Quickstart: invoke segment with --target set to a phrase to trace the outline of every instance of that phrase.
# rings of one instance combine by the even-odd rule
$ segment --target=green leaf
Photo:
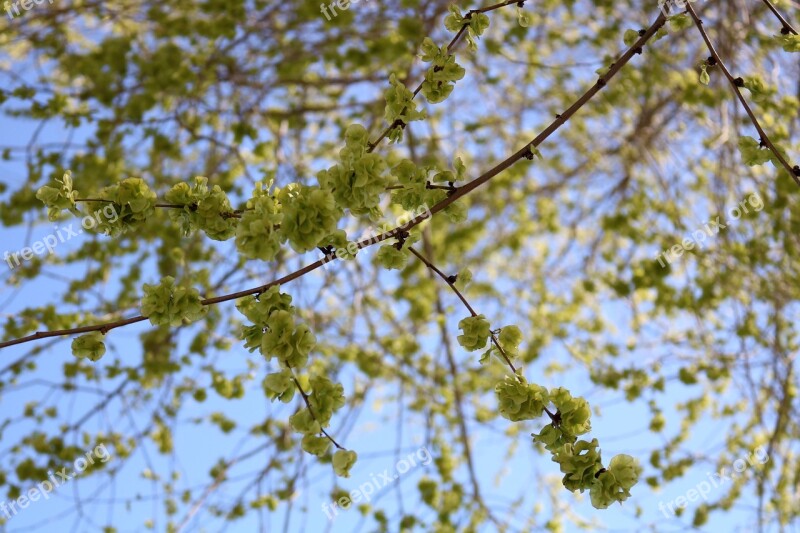
[[[623,41],[626,46],[630,46],[634,44],[639,38],[639,33],[637,30],[629,29],[625,31],[623,37]]]
[[[525,28],[529,27],[532,23],[532,19],[531,15],[527,12],[520,6],[518,6],[517,11],[517,17],[518,23],[521,27],[525,27]]]
[[[701,70],[699,78],[700,83],[701,83],[705,85],[709,85],[710,81],[710,77],[707,70],[707,66],[708,65],[704,64],[701,66]]]

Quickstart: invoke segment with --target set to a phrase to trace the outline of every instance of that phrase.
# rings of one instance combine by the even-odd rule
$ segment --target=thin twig
[[[797,31],[783,16],[775,7],[770,0],[762,0],[763,2],[778,19],[782,25],[782,33],[791,33],[795,35],[799,35]]]
[[[486,13],[514,4],[523,4],[518,0],[509,0],[491,5],[483,8],[470,10],[465,16],[465,21],[447,46],[446,50],[449,55],[457,46],[468,28],[470,19],[473,14]],[[394,128],[405,123],[398,119],[387,127],[379,136],[376,140],[368,143],[367,152],[371,153]],[[413,92],[412,100],[420,92],[425,80],[421,81]]]
[[[458,297],[473,317],[479,316],[474,309],[464,296],[462,292],[455,286],[455,280],[451,277],[445,274],[428,259],[421,254],[410,245],[407,249],[432,271],[447,283],[447,284]],[[518,373],[516,369],[505,351],[499,343],[494,332],[490,332],[490,337],[492,342],[499,351],[514,374]]]
[[[772,152],[796,183],[800,186],[800,169],[791,165],[776,148],[760,124],[754,113],[743,96],[740,90],[736,80],[729,71],[715,49],[703,27],[703,23],[689,2],[686,9],[694,21],[709,51],[716,62],[729,82],[738,99],[760,136],[760,141]]]
[[[183,209],[187,207],[194,212],[197,208],[197,204],[191,204],[186,205],[182,204],[173,204],[157,203],[152,207],[159,208]],[[241,213],[247,209],[242,210],[236,210],[232,212],[220,213],[221,218],[241,218]],[[91,198],[82,198],[80,199],[75,199],[74,202],[88,202],[111,203],[115,203],[114,201],[110,200]]]

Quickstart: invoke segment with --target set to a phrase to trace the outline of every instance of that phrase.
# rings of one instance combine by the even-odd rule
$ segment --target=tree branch
[[[691,4],[687,3],[687,10],[694,21],[709,51],[716,62],[729,82],[738,99],[760,136],[760,140],[776,157],[796,183],[800,186],[800,168],[790,164],[776,148],[760,124],[758,120],[739,89],[741,81],[738,82],[729,71],[715,49],[703,27],[703,22],[698,16]]]
[[[534,149],[547,139],[585,105],[636,55],[642,53],[642,48],[666,22],[666,16],[661,12],[655,21],[621,57],[611,65],[607,73],[603,75],[577,100],[538,135],[516,152],[474,180],[458,188],[455,192],[434,205],[426,212],[418,215],[406,223],[391,230],[356,243],[359,250],[403,234],[470,193],[519,161],[531,157]],[[260,294],[273,286],[288,283],[337,259],[336,253],[329,253],[321,259],[309,264],[302,268],[266,284],[246,290],[203,300],[202,305],[211,305],[237,299],[246,296]],[[147,320],[143,315],[127,319],[101,324],[61,330],[41,331],[28,336],[0,343],[0,349],[44,338],[98,331],[105,333],[115,328]]]

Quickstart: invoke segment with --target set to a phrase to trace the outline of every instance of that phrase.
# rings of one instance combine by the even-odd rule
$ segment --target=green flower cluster
[[[102,358],[105,353],[106,349],[104,342],[103,343],[104,336],[101,332],[95,331],[80,336],[73,339],[71,346],[73,355],[78,358],[87,358],[92,361],[97,361]]]
[[[276,310],[270,316],[266,325],[266,329],[262,337],[261,348],[261,353],[269,359],[273,355],[288,367],[297,368],[304,367],[308,360],[308,355],[316,345],[316,339],[313,333],[306,324],[296,324],[294,315],[288,311]]]
[[[342,211],[337,205],[334,196],[329,190],[314,186],[308,186],[296,184],[291,184],[278,192],[278,199],[283,207],[283,218],[280,229],[281,233],[289,242],[291,246],[296,252],[301,253],[314,249],[329,235],[335,231],[338,221],[342,215]]]
[[[426,185],[427,181],[427,173],[425,169],[419,168],[410,160],[404,159],[392,168],[392,173],[402,187],[393,190],[392,195],[392,202],[398,204],[408,211],[417,209],[420,205],[433,205],[445,196],[442,191],[427,189]]]
[[[255,325],[243,327],[242,337],[245,341],[245,347],[252,351],[259,349],[262,355],[270,361],[274,355],[285,367],[301,368],[306,365],[309,353],[316,345],[316,337],[306,324],[296,324],[295,319],[295,310],[291,303],[291,296],[280,293],[278,286],[273,286],[256,298],[247,296],[236,303],[237,309]],[[284,388],[277,391],[279,395],[286,393]]]
[[[753,101],[761,105],[768,104],[773,95],[777,92],[775,88],[771,87],[759,76],[748,76],[744,78],[744,87],[749,90]]]
[[[560,465],[561,471],[564,475],[561,483],[570,491],[580,490],[593,486],[595,479],[595,474],[602,468],[601,457],[597,439],[592,439],[591,443],[581,439],[574,443],[566,443],[552,453],[552,460]]]
[[[350,209],[353,214],[360,215],[368,214],[376,220],[382,214],[379,207],[380,195],[385,191],[386,183],[385,171],[386,164],[382,157],[373,153],[367,153],[368,141],[368,131],[359,124],[352,124],[345,131],[345,147],[340,150],[340,163],[318,173],[317,177],[321,186],[332,192],[337,205]]]
[[[438,47],[430,38],[426,37],[421,45],[422,51],[421,57],[423,61],[432,63],[425,75],[425,79],[421,88],[421,92],[429,102],[433,104],[442,102],[453,92],[455,82],[462,79],[466,71],[456,61],[454,55],[449,54],[446,47]]]
[[[510,325],[502,328],[498,336],[498,342],[507,356],[510,358],[518,357],[519,353],[519,346],[524,338],[519,327],[515,325]]]
[[[785,51],[790,52],[800,52],[800,36],[792,34],[788,34],[784,35],[779,35],[778,38]]]
[[[630,495],[630,489],[635,485],[642,470],[634,458],[626,455],[614,456],[607,470],[603,467],[597,439],[590,441],[578,440],[577,436],[587,433],[591,428],[590,420],[591,412],[586,399],[573,397],[565,388],[556,388],[549,391],[536,385],[528,385],[523,378],[516,376],[497,385],[496,389],[502,415],[512,420],[529,419],[541,414],[549,401],[557,408],[556,413],[552,417],[552,423],[544,427],[539,434],[532,434],[534,442],[541,443],[551,453],[553,461],[559,464],[563,476],[562,483],[570,491],[589,490],[593,507],[600,509],[606,508],[612,503],[625,501]]]
[[[355,451],[347,450],[337,450],[333,457],[333,466],[336,474],[342,477],[349,477],[349,471],[355,463],[357,459],[357,455]]]
[[[384,92],[386,103],[384,115],[386,121],[391,125],[397,121],[401,121],[403,125],[397,125],[391,129],[388,135],[389,143],[395,143],[401,141],[403,137],[404,126],[408,124],[412,121],[422,120],[427,117],[425,110],[418,111],[416,102],[413,99],[415,94],[402,83],[398,81],[396,76],[393,72],[390,76],[390,88]]]
[[[113,222],[107,218],[100,217],[98,221],[98,230],[113,237],[117,237],[129,230],[134,229],[155,213],[156,194],[150,189],[145,181],[139,178],[126,178],[117,184],[106,187],[100,191],[99,198],[111,202],[118,216]]]
[[[172,220],[179,223],[183,232],[186,236],[199,229],[204,231],[211,239],[222,241],[229,239],[233,236],[236,230],[236,219],[231,216],[234,211],[225,192],[216,184],[209,190],[207,177],[196,176],[193,185],[183,182],[175,185],[165,194],[165,200],[170,203],[184,206],[183,209],[169,209],[168,213]]]
[[[73,184],[70,171],[66,171],[61,180],[56,179],[57,187],[44,186],[39,189],[36,194],[36,198],[44,203],[48,210],[48,218],[52,221],[56,221],[64,209],[68,210],[76,216],[80,216],[81,212],[77,209],[75,200],[78,196],[78,192],[73,190]]]
[[[421,206],[430,206],[434,205],[447,197],[447,192],[440,188],[429,188],[429,182],[455,184],[456,181],[462,180],[466,173],[466,169],[460,158],[454,158],[454,171],[446,170],[442,171],[434,167],[418,167],[410,160],[404,159],[392,168],[391,172],[400,186],[392,191],[392,202],[398,204],[408,211],[415,211]],[[456,223],[466,219],[466,211],[462,203],[458,201],[448,206],[443,212],[450,221]],[[435,171],[433,178],[429,181],[429,174]]]
[[[464,17],[461,13],[459,9],[454,3],[449,6],[450,13],[445,19],[445,26],[448,30],[456,32],[460,31],[463,25],[467,24],[467,32],[466,39],[468,44],[468,48],[472,51],[477,51],[477,38],[489,27],[490,23],[488,16],[482,13],[471,13]]]
[[[270,193],[269,185],[265,185],[261,182],[257,182],[251,199],[247,201],[246,207],[236,228],[235,244],[240,254],[249,259],[273,260],[279,252],[282,242],[282,236],[279,229],[282,219],[280,206]]]
[[[408,255],[403,249],[399,249],[394,245],[385,245],[380,247],[375,259],[378,264],[387,269],[394,269],[401,270],[406,266],[408,259]]]
[[[175,278],[168,276],[163,278],[158,285],[144,284],[143,289],[145,294],[141,302],[141,309],[142,315],[149,318],[152,325],[163,325],[178,326],[187,321],[191,322],[199,319],[207,313],[208,308],[201,304],[201,299],[197,289],[183,286],[175,286]]]
[[[630,495],[630,490],[638,481],[642,468],[634,458],[625,454],[621,454],[612,458],[606,471],[600,470],[591,486],[590,495],[593,506],[598,509],[605,509],[615,502],[624,502]]]
[[[764,164],[771,161],[776,168],[783,168],[777,156],[768,148],[759,143],[755,138],[744,136],[738,140],[738,147],[744,163],[749,166],[755,166]],[[788,160],[786,151],[775,145],[777,151],[783,155],[784,159]]]
[[[584,398],[578,397],[573,397],[567,389],[559,387],[550,390],[550,400],[557,409],[560,416],[559,428],[565,433],[575,436],[583,435],[591,430],[591,421],[590,423],[591,412],[589,404]]]
[[[305,408],[290,417],[290,422],[295,431],[305,434],[319,434],[322,428],[328,427],[334,413],[345,404],[342,385],[334,383],[324,376],[315,376],[310,378],[309,382],[312,389],[307,399],[311,409]]]
[[[512,421],[529,420],[541,417],[549,400],[547,389],[535,384],[529,384],[521,375],[508,376],[495,386],[495,393],[497,397],[501,416]]]
[[[322,437],[312,434],[305,434],[301,441],[301,446],[303,450],[310,454],[315,455],[318,457],[324,457],[327,453],[331,445],[331,443],[329,439],[323,436]]]
[[[474,351],[485,347],[490,336],[490,323],[486,319],[483,314],[475,316],[467,317],[459,322],[458,326],[464,333],[456,338],[460,344],[464,348],[470,351]]]

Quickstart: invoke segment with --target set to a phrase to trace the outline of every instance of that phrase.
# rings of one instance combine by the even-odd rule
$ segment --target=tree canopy
[[[0,42],[1,165],[0,212],[5,248],[0,347],[1,522],[10,530],[37,530],[68,519],[76,530],[239,531],[557,531],[614,527],[627,530],[728,529],[788,530],[800,524],[800,474],[797,358],[800,291],[800,165],[800,36],[791,21],[797,7],[787,1],[504,1],[483,6],[406,0],[317,2],[24,0],[6,3]],[[64,505],[48,516],[51,494]]]

